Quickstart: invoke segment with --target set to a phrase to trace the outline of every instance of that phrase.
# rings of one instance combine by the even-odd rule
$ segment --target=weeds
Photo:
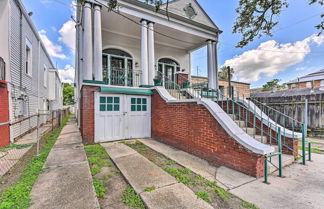
[[[239,204],[243,207],[249,209],[259,209],[257,206],[251,203],[244,201],[243,201]]]
[[[144,189],[145,192],[149,192],[153,191],[158,187],[154,186],[150,186],[152,187],[148,187]]]
[[[36,143],[30,143],[28,144],[11,144],[7,146],[0,148],[0,152],[5,152],[12,149],[23,149],[31,146],[35,144]]]
[[[211,203],[211,200],[208,192],[204,191],[198,191],[194,193],[196,194],[196,196],[201,199],[209,203]]]
[[[44,137],[45,145],[41,150],[39,156],[34,156],[31,160],[27,165],[27,166],[21,175],[19,180],[15,184],[11,186],[4,192],[0,196],[0,209],[20,209],[27,208],[31,205],[30,201],[31,201],[30,193],[33,185],[37,180],[38,176],[43,172],[43,166],[52,147],[55,143],[62,129],[66,124],[70,116],[68,114],[64,119],[61,127],[57,128],[49,135]]]
[[[140,197],[134,190],[131,186],[128,186],[124,192],[123,193],[121,197],[123,202],[124,203],[130,207],[140,209],[145,209],[144,203],[143,202]]]
[[[95,189],[96,195],[96,197],[103,198],[101,197],[105,197],[105,193],[107,189],[107,187],[105,187],[104,182],[102,180],[95,178],[93,178],[93,184]]]

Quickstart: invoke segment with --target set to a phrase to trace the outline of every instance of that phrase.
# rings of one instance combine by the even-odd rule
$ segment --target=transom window
[[[131,98],[131,111],[147,111],[147,99],[145,98]]]
[[[101,112],[108,111],[119,111],[120,109],[120,98],[118,97],[113,97],[109,96],[111,97],[100,97],[100,110]]]

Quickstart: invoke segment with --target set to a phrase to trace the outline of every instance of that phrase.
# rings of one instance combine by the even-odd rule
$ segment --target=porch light
[[[0,80],[5,80],[5,63],[3,58],[1,56],[0,58]]]

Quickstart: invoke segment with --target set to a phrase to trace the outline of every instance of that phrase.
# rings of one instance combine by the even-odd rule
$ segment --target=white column
[[[102,42],[101,23],[101,8],[99,5],[95,5],[94,8],[94,29],[93,36],[94,43],[93,48],[94,46],[93,53],[93,62],[94,76],[95,80],[99,81],[103,81],[102,56]]]
[[[207,57],[208,61],[207,59],[208,65],[208,86],[209,88],[213,88],[214,86],[214,78],[213,74],[214,63],[213,58],[214,60],[213,53],[214,55],[213,50],[213,44],[211,40],[208,40],[207,43]]]
[[[148,72],[148,84],[153,86],[154,84],[153,80],[155,76],[155,50],[154,33],[154,23],[150,22],[148,25]]]
[[[147,39],[148,37],[147,26],[148,28],[146,19],[141,21],[142,26],[141,29],[141,62],[142,78],[141,85],[147,85],[149,84],[148,79],[148,52]]]
[[[92,46],[92,20],[91,15],[92,17],[91,10],[91,4],[89,3],[85,3],[84,8],[84,16],[83,35],[83,62],[84,64],[82,70],[83,68],[83,80],[93,80],[92,70],[93,66],[93,62],[92,57],[93,59],[92,51],[93,53]]]
[[[218,68],[218,51],[217,47],[218,41],[217,39],[214,43],[213,41],[213,48],[214,54],[213,52],[214,58],[214,80],[215,78],[214,83],[214,89],[219,89]]]

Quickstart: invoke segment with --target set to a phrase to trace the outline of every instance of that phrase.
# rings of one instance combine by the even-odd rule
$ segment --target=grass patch
[[[105,193],[107,189],[107,187],[105,187],[104,182],[102,180],[95,178],[93,178],[93,184],[95,189],[96,195],[96,197],[103,198],[101,197],[105,197]]]
[[[243,200],[240,204],[242,207],[250,209],[259,209],[257,206],[251,203],[244,201]]]
[[[152,187],[148,187],[144,189],[145,192],[149,192],[153,191],[158,187],[154,186],[150,186]]]
[[[311,148],[311,153],[322,154],[324,154],[324,151],[320,150],[316,148]],[[302,150],[302,146],[299,146],[299,150]],[[305,149],[307,152],[309,150],[307,146]]]
[[[7,188],[7,190],[0,195],[0,209],[21,209],[28,208],[31,204],[31,200],[30,193],[33,185],[37,180],[38,176],[43,172],[43,166],[52,147],[55,143],[62,129],[65,125],[69,119],[69,115],[64,118],[64,119],[61,127],[57,128],[49,135],[44,137],[45,145],[40,151],[39,156],[34,156],[31,160],[27,165],[26,168],[21,175],[18,181],[13,185]]]
[[[131,186],[128,186],[124,192],[123,192],[121,197],[123,202],[124,203],[130,207],[138,209],[145,209],[144,203],[143,202],[140,197],[134,190]]]
[[[109,156],[106,151],[105,148],[100,145],[89,145],[84,148],[87,155],[91,173],[93,176],[101,172],[102,167],[107,166],[109,166],[110,163],[107,161],[109,158]]]
[[[180,169],[175,168],[171,167],[167,167],[163,169],[172,176],[174,177],[180,182],[187,185],[193,183],[192,179],[185,174],[188,174],[188,170],[189,170],[190,173],[190,170],[188,169]]]
[[[211,200],[208,192],[204,191],[198,191],[194,193],[196,194],[196,196],[201,199],[209,203],[211,203]]]
[[[35,144],[36,143],[29,143],[27,144],[11,144],[7,146],[0,148],[0,152],[5,152],[12,149],[23,149],[31,146]]]

